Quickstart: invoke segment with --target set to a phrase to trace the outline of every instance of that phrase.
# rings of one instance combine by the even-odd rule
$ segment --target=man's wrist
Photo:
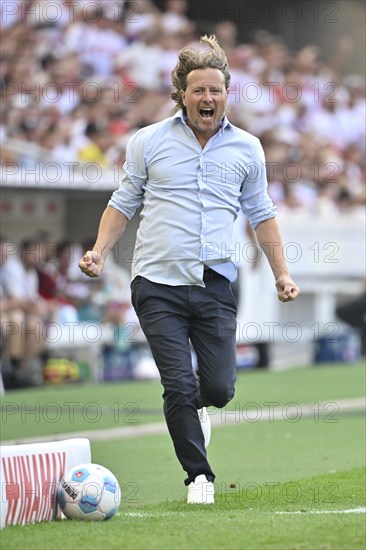
[[[108,255],[111,249],[110,247],[99,245],[101,244],[96,243],[93,248],[92,251],[96,253],[99,257],[100,258],[104,261]]]
[[[282,271],[281,273],[277,274],[275,274],[275,279],[276,281],[284,278],[290,278],[289,272],[287,271]]]

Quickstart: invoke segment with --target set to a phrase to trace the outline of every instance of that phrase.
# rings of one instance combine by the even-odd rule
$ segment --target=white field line
[[[274,512],[274,514],[279,515],[303,515],[307,513],[308,514],[341,514],[362,513],[366,513],[366,508],[364,507],[360,507],[362,508],[357,508],[345,510],[310,510],[305,512],[299,511],[278,511]]]
[[[217,410],[210,415],[211,424],[216,427],[237,423],[251,423],[262,421],[287,420],[291,422],[291,414],[299,419],[306,417],[316,418],[319,412],[320,418],[327,414],[331,422],[337,422],[336,413],[341,412],[348,412],[366,410],[366,397],[353,398],[320,402],[308,404],[288,403],[284,406],[268,406],[264,407],[250,408],[230,410],[224,409]],[[1,441],[1,445],[7,445],[37,443],[75,438],[86,438],[92,441],[99,441],[137,437],[167,433],[167,428],[165,422],[157,422],[155,423],[90,430],[21,438]]]
[[[175,511],[177,512],[171,511],[168,511],[164,512],[133,512],[123,513],[117,512],[116,514],[117,516],[130,517],[135,517],[140,518],[145,517],[150,518],[159,517],[178,516],[176,515],[181,516],[186,514],[186,512],[180,511],[181,512]]]
[[[343,510],[310,510],[302,512],[303,511],[281,511],[269,512],[270,514],[281,515],[299,515],[314,514],[318,515],[329,514],[366,514],[366,508],[360,508],[349,509]],[[116,515],[118,516],[142,518],[166,517],[176,515],[181,516],[187,513],[183,511],[163,511],[161,512],[130,512],[124,513],[118,512]]]

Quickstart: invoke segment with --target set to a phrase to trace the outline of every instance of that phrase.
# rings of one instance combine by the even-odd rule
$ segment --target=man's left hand
[[[276,279],[276,286],[278,293],[278,299],[283,302],[287,302],[292,301],[296,299],[300,293],[299,289],[292,279],[288,276],[281,276]]]

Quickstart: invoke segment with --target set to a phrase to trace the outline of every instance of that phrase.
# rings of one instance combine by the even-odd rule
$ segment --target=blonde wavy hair
[[[220,46],[215,35],[205,35],[200,38],[200,43],[207,44],[209,48],[198,49],[191,46],[187,46],[180,50],[177,64],[171,74],[172,78],[172,86],[171,97],[176,104],[175,111],[181,109],[185,109],[182,100],[181,92],[187,89],[187,77],[190,72],[197,69],[213,68],[219,70],[223,73],[225,81],[225,89],[229,88],[231,76],[229,72],[227,57],[224,51]]]

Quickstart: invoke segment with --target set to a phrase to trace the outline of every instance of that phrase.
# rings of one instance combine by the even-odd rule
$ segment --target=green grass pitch
[[[223,411],[211,411],[214,426],[208,456],[216,475],[216,502],[214,506],[189,506],[185,503],[186,489],[183,484],[184,475],[175,457],[170,438],[163,429],[154,434],[98,441],[91,438],[92,460],[109,468],[118,477],[122,491],[122,500],[118,514],[108,522],[99,523],[77,522],[68,520],[24,526],[7,527],[0,532],[0,549],[104,549],[248,549],[311,550],[364,549],[366,544],[365,491],[365,410],[347,408],[347,401],[365,394],[365,374],[363,364],[312,367],[281,372],[243,372],[238,375],[236,396]],[[120,427],[142,426],[147,423],[163,424],[161,396],[162,388],[157,381],[52,387],[7,393],[1,403],[1,440],[5,441],[35,436],[49,436],[49,440],[60,434]],[[280,419],[270,414],[273,410],[280,411]],[[257,411],[253,418],[248,416],[248,410]]]

